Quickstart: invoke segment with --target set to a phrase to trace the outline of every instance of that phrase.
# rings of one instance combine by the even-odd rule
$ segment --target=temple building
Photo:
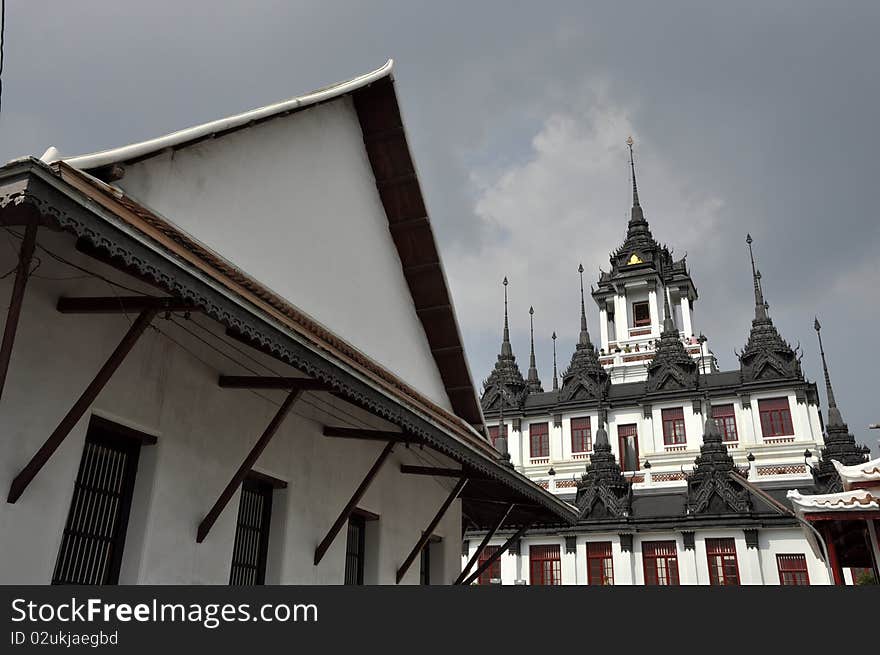
[[[623,243],[611,254],[609,271],[602,271],[590,294],[597,305],[600,334],[597,348],[588,329],[582,264],[580,273],[579,336],[569,363],[557,380],[555,332],[552,390],[542,389],[534,356],[534,332],[527,378],[520,372],[509,337],[508,279],[504,278],[504,325],[500,355],[483,388],[482,403],[490,437],[514,468],[578,507],[577,526],[536,524],[484,570],[480,582],[543,584],[827,584],[835,580],[821,555],[807,543],[799,517],[786,498],[787,490],[841,490],[835,464],[858,465],[866,461],[868,449],[855,443],[837,408],[822,349],[829,405],[827,426],[823,421],[816,384],[804,378],[800,352],[781,337],[770,316],[750,236],[746,236],[754,294],[753,318],[736,370],[720,370],[706,340],[694,327],[697,291],[685,258],[678,259],[654,238],[639,199],[632,139],[628,139],[633,203]],[[486,561],[502,538],[503,530],[475,554],[490,531],[481,526],[468,532],[467,557]]]
[[[0,350],[0,474],[0,584],[448,584],[459,578],[462,517],[516,531],[529,521],[574,523],[574,507],[515,470],[488,441],[439,252],[407,140],[390,63],[370,73],[274,104],[110,150],[66,158],[51,147],[40,159],[25,157],[0,166],[0,223],[7,245],[1,252],[4,333]]]

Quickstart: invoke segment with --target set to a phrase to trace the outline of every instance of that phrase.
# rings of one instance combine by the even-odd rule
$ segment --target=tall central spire
[[[590,344],[590,337],[588,332],[587,321],[585,313],[584,291],[583,280],[584,267],[580,263],[578,270],[580,277],[580,295],[581,311],[580,324],[579,345],[586,345]]]
[[[755,299],[755,320],[767,320],[767,305],[764,299],[761,284],[761,273],[756,269],[752,246],[753,238],[747,233],[746,241],[748,245],[750,256],[752,270]]]
[[[501,348],[502,355],[512,355],[512,347],[510,341],[508,318],[508,297],[507,292],[508,280],[506,275],[503,280],[504,292],[504,322],[503,333],[502,350]]]
[[[640,207],[637,185],[636,175],[634,165],[633,149],[634,141],[630,135],[626,141],[626,143],[629,149],[632,177],[633,199],[633,207]]]
[[[527,381],[529,391],[533,393],[538,393],[543,392],[543,388],[539,379],[536,364],[534,344],[534,310],[531,306],[529,310],[530,318],[530,365],[528,370]]]
[[[828,406],[828,421],[829,427],[836,427],[845,425],[840,412],[837,406],[831,382],[821,335],[821,326],[817,318],[814,318],[814,329],[816,330],[820,347],[820,351],[826,386],[826,391]]]

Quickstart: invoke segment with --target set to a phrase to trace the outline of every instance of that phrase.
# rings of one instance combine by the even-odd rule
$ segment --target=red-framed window
[[[683,408],[675,408],[663,409],[661,413],[663,429],[664,445],[678,445],[686,443],[686,434]]]
[[[591,452],[592,448],[592,440],[590,418],[586,417],[583,418],[571,418],[571,447],[573,453]]]
[[[491,579],[501,579],[501,559],[498,558],[478,577],[478,584],[483,585],[491,584]],[[481,553],[479,558],[478,567],[482,566],[498,549],[498,546],[486,546]]]
[[[645,584],[653,586],[676,586],[680,585],[677,557],[676,541],[654,541],[652,542],[643,542],[642,551]]]
[[[507,425],[505,424],[502,426],[490,426],[488,431],[490,440],[492,446],[497,448],[496,443],[497,439],[501,436],[507,437]]]
[[[612,547],[611,542],[592,542],[587,544],[587,552],[588,584],[595,586],[610,586],[614,584],[613,568]]]
[[[764,437],[772,437],[793,435],[794,433],[788,398],[783,396],[782,398],[764,399],[758,401],[759,411],[762,433]]]
[[[738,441],[734,405],[732,404],[712,406],[712,415],[722,435],[723,441],[728,441],[733,442]]]
[[[529,425],[530,445],[530,458],[536,458],[549,457],[549,432],[548,423],[534,423]]]
[[[787,586],[806,586],[810,584],[806,559],[804,554],[777,554],[777,564],[778,568],[780,585]]]
[[[530,585],[561,585],[561,568],[560,549],[559,545],[534,545],[529,548],[530,568]]]
[[[617,426],[618,438],[619,442],[620,464],[624,471],[632,471],[639,470],[639,460],[638,433],[636,424],[623,424]]]
[[[634,327],[647,326],[651,324],[650,311],[648,302],[636,302],[632,304],[633,316],[633,323]]]
[[[735,543],[734,538],[717,538],[713,539],[706,539],[706,546],[710,580],[710,584],[714,586],[734,586],[740,584]]]

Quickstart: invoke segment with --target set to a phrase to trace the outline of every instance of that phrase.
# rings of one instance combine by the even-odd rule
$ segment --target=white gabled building
[[[720,372],[703,336],[694,329],[693,305],[698,295],[686,263],[654,239],[640,203],[631,143],[629,139],[633,203],[624,243],[611,254],[611,271],[602,273],[591,295],[599,307],[600,347],[594,347],[587,326],[582,267],[580,266],[580,335],[568,367],[557,377],[555,333],[552,390],[544,391],[534,357],[534,334],[527,374],[522,376],[509,340],[506,277],[502,347],[495,367],[485,382],[482,403],[492,441],[509,456],[512,466],[554,493],[578,506],[580,517],[577,527],[544,525],[534,529],[513,548],[519,554],[502,558],[485,569],[482,582],[498,577],[506,582],[601,584],[777,584],[785,580],[828,584],[827,568],[809,547],[784,495],[789,488],[817,485],[821,489],[838,482],[830,459],[856,465],[867,455],[845,428],[835,427],[833,406],[826,447],[816,385],[804,378],[798,353],[779,335],[769,315],[758,272],[752,259],[755,305],[748,341],[739,355],[740,368]],[[470,557],[486,532],[469,533]]]
[[[0,222],[12,247],[2,252],[5,333],[0,348],[0,480],[8,499],[0,505],[0,582],[7,584],[85,583],[189,584],[310,583],[451,583],[459,576],[462,515],[516,529],[528,521],[574,521],[572,507],[506,465],[483,435],[483,417],[470,376],[449,291],[403,128],[390,64],[367,75],[274,105],[135,144],[80,157],[60,158],[53,148],[40,160],[25,157],[0,168]]]

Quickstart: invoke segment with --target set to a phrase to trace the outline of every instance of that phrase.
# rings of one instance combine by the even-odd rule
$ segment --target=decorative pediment
[[[632,491],[631,483],[624,477],[612,451],[605,428],[601,427],[597,430],[593,453],[582,479],[578,482],[575,503],[579,510],[579,517],[592,519],[615,518],[627,517],[631,513]]]
[[[664,329],[654,357],[648,366],[646,388],[647,392],[693,389],[697,386],[698,364],[687,353],[672,322],[667,318],[664,323]]]
[[[695,460],[695,468],[687,478],[688,489],[687,510],[689,514],[717,514],[750,512],[752,508],[751,497],[747,489],[737,483],[733,476],[740,475],[714,420],[710,417],[706,420],[700,454]],[[710,407],[707,399],[705,415],[710,416]]]
[[[644,260],[637,254],[633,252],[627,262],[628,266],[644,263]]]

